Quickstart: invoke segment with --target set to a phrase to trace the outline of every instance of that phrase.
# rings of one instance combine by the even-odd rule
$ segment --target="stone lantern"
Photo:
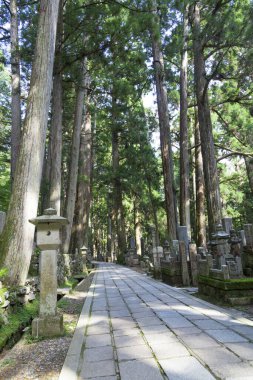
[[[233,257],[241,256],[241,241],[242,241],[237,235],[235,230],[233,229],[231,229],[230,232],[230,236],[229,241],[231,249],[230,252]]]
[[[84,244],[80,249],[82,258],[83,266],[82,270],[85,274],[87,272],[87,268],[86,264],[87,260],[87,255],[88,249]]]
[[[221,223],[216,226],[216,232],[211,235],[211,240],[209,243],[212,252],[216,260],[216,265],[221,268],[222,265],[225,265],[225,257],[228,253],[229,255],[230,248],[229,250],[228,240],[230,236],[227,232],[223,231]]]
[[[60,246],[61,242],[60,237],[60,228],[68,223],[67,219],[56,215],[57,213],[55,209],[50,208],[44,211],[44,215],[38,217],[30,220],[29,221],[37,227],[37,246],[41,249],[40,260],[40,303],[39,318],[34,319],[32,323],[32,336],[53,336],[62,335],[63,331],[63,317],[57,314],[57,250]]]

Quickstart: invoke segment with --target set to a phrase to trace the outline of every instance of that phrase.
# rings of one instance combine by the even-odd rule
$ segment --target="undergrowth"
[[[16,340],[15,335],[23,330],[30,322],[34,318],[38,315],[39,307],[39,301],[35,299],[32,303],[28,303],[21,307],[17,307],[15,314],[13,313],[9,314],[7,317],[8,322],[5,324],[3,324],[0,330],[0,352],[6,345],[10,347],[14,344]]]

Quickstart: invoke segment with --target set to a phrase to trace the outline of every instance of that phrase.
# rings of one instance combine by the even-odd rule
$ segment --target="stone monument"
[[[1,211],[0,212],[0,234],[2,233],[5,223],[6,217],[6,213]]]
[[[63,317],[57,314],[57,250],[60,246],[60,228],[68,223],[67,219],[59,216],[58,217],[55,209],[50,208],[44,211],[44,215],[30,220],[29,221],[37,227],[37,246],[41,249],[40,260],[40,301],[39,318],[34,319],[32,323],[32,335],[37,337],[42,336],[49,337],[63,335]]]
[[[222,217],[222,225],[223,229],[226,233],[230,234],[230,230],[233,229],[233,223],[232,218],[228,217],[224,217],[223,219]]]

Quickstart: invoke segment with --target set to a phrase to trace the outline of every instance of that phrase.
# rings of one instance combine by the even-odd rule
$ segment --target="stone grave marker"
[[[245,236],[245,232],[244,230],[240,230],[239,233],[241,240],[241,246],[244,247],[247,245]]]
[[[0,234],[2,233],[5,223],[6,217],[6,213],[2,211],[0,211]]]
[[[244,226],[244,230],[245,234],[246,244],[247,246],[252,248],[253,246],[253,225],[251,224],[245,224]]]
[[[184,241],[179,241],[179,247],[181,259],[181,266],[182,278],[182,282],[184,286],[189,286],[190,284],[190,280],[188,270],[187,258],[187,254],[186,250],[185,243]]]
[[[187,253],[187,257],[189,257],[189,239],[188,235],[187,228],[186,226],[179,226],[177,227],[178,239],[180,241],[184,241],[185,245],[186,253]]]
[[[230,230],[234,228],[233,227],[232,218],[228,217],[224,217],[226,218],[222,218],[222,224],[223,230],[227,232],[229,234],[230,234]]]
[[[177,240],[172,240],[172,251],[171,253],[173,257],[179,258],[179,241]]]
[[[193,286],[197,286],[198,281],[197,280],[198,276],[197,261],[197,249],[196,244],[190,244],[189,247],[190,262],[191,268],[192,284]]]

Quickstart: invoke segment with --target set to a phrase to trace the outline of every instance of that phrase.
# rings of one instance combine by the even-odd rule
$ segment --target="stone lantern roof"
[[[37,226],[38,225],[51,223],[61,225],[65,225],[69,223],[67,219],[63,217],[57,215],[57,214],[56,210],[52,208],[49,208],[44,211],[44,215],[34,218],[29,220],[29,222]]]
[[[230,236],[226,231],[222,230],[222,225],[220,224],[219,223],[216,227],[216,232],[212,234],[212,238],[217,239],[228,239]]]

